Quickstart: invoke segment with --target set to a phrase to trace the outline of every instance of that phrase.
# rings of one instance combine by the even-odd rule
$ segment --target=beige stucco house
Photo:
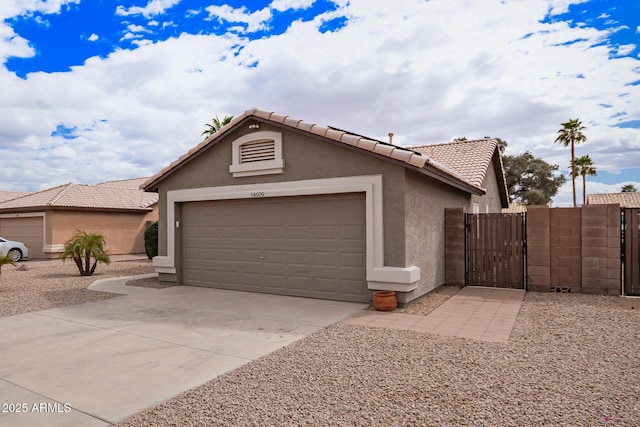
[[[149,223],[157,220],[157,194],[144,192],[138,188],[146,179],[135,179],[107,182],[95,185],[83,185],[70,183],[33,193],[24,193],[16,197],[7,197],[5,201],[0,202],[0,236],[13,240],[24,242],[29,247],[30,259],[57,258],[63,250],[64,243],[78,230],[102,234],[105,238],[108,252],[115,254],[145,253],[143,233]]]
[[[159,193],[159,255],[153,263],[162,280],[181,284],[350,301],[369,302],[373,290],[396,290],[401,303],[407,302],[445,283],[445,250],[444,211],[446,207],[463,207],[469,212],[499,212],[508,202],[501,160],[495,139],[469,141],[408,149],[329,127],[258,109],[247,111],[148,180],[142,189]]]

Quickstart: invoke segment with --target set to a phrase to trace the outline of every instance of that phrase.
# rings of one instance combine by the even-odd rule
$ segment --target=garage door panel
[[[6,239],[21,242],[27,245],[29,249],[29,255],[30,259],[44,258],[44,230],[43,217],[39,216],[37,217],[4,218],[0,218],[0,235]]]
[[[340,254],[340,265],[344,267],[355,267],[359,269],[364,268],[365,264],[365,258],[359,253],[347,253],[345,252]]]
[[[313,265],[320,267],[334,267],[336,264],[337,254],[333,252],[322,252],[314,251],[313,256]]]
[[[364,194],[349,194],[198,202],[184,204],[182,210],[183,256],[182,284],[206,286],[352,301],[368,301],[364,260],[366,248],[365,233],[365,203]],[[217,271],[219,276],[194,275],[191,270],[202,270],[204,266]]]
[[[266,249],[264,252],[264,264],[274,264],[279,265],[285,262],[286,256],[286,251],[279,249]]]
[[[302,225],[297,226],[293,225],[289,225],[286,232],[285,239],[292,240],[305,240],[309,239],[309,227]]]

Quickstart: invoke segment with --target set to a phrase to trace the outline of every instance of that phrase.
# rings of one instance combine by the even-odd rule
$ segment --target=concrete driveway
[[[122,285],[128,278],[98,281],[90,288],[130,293],[119,297],[81,305],[45,310],[0,319],[0,425],[21,426],[102,426],[116,423],[137,412],[214,378],[354,314],[367,307],[362,304],[180,286],[163,289],[151,289]]]

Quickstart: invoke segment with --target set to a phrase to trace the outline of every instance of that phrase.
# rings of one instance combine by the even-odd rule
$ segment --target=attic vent
[[[283,173],[284,167],[284,163],[282,145],[282,134],[278,132],[266,131],[260,131],[247,134],[237,139],[232,142],[232,163],[229,167],[229,171],[236,177],[240,177]]]
[[[268,141],[263,141],[249,142],[240,146],[240,163],[242,164],[261,161],[268,161],[275,160],[276,156],[275,149],[275,142],[272,140]]]

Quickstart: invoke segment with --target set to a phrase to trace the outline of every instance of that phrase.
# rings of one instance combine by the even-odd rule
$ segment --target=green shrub
[[[109,264],[110,260],[109,254],[106,250],[106,244],[103,236],[99,234],[89,233],[83,230],[77,230],[76,234],[65,243],[63,252],[60,257],[64,260],[69,258],[73,259],[77,266],[79,271],[82,276],[89,276],[93,275],[98,262]],[[90,263],[93,258],[93,264]]]
[[[144,233],[145,249],[147,255],[149,260],[158,255],[158,221],[155,221],[148,226]]]

